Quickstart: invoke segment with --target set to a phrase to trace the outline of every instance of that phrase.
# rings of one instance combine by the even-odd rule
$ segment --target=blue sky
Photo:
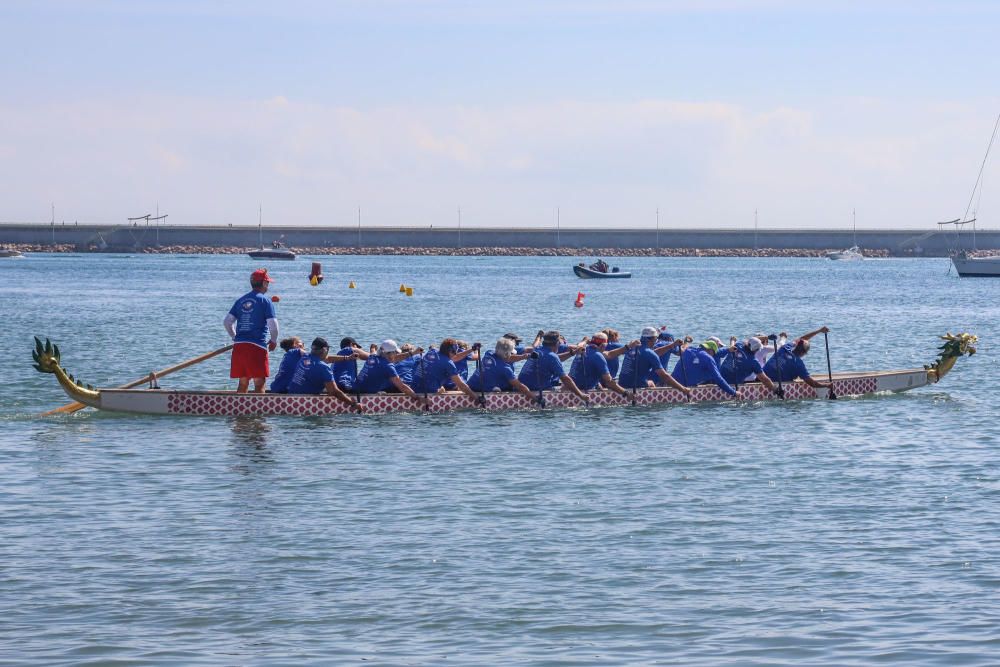
[[[998,91],[1000,3],[981,1],[786,2],[781,0],[480,2],[334,2],[44,1],[0,3],[0,220],[45,221],[54,201],[57,219],[113,222],[160,207],[174,224],[254,223],[259,203],[269,224],[355,224],[361,206],[365,225],[453,225],[461,206],[463,226],[537,226],[554,224],[557,207],[564,226],[652,227],[659,208],[662,227],[746,227],[758,208],[762,227],[847,227],[856,207],[859,227],[925,227],[963,212],[1000,105]],[[1000,227],[1000,175],[990,162],[979,217],[983,226]]]

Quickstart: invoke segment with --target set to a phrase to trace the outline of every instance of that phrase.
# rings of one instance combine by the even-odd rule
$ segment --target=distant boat
[[[296,254],[291,250],[285,246],[281,240],[272,241],[271,248],[265,248],[263,243],[262,226],[262,218],[259,210],[259,249],[249,251],[248,254],[251,258],[260,259],[291,260],[296,259]]]
[[[609,271],[605,263],[603,271],[599,269],[596,263],[587,268],[582,262],[573,267],[574,272],[579,278],[596,279],[631,278],[631,272],[621,272],[618,267],[611,267]]]
[[[975,200],[978,208],[977,192],[981,198],[983,183],[983,173],[991,150],[1000,129],[1000,115],[998,115],[978,175],[963,218],[938,223],[939,226],[955,225],[956,240],[960,238],[960,232],[965,225],[972,223],[972,243],[973,253],[976,249],[976,212],[972,205]],[[960,250],[951,254],[952,263],[960,277],[995,277],[1000,276],[1000,256],[996,255],[978,257],[972,256],[964,250]],[[972,217],[968,218],[971,210]]]
[[[841,261],[855,261],[865,259],[859,247],[855,245],[848,249],[842,251],[838,251],[827,253],[827,258],[832,260]]]
[[[857,244],[856,231],[856,212],[852,209],[853,231],[854,245],[846,250],[838,251],[827,253],[827,258],[831,260],[840,261],[856,261],[863,260],[864,256]]]
[[[253,258],[258,259],[293,260],[298,256],[294,252],[286,247],[279,241],[274,241],[271,248],[264,248],[262,244],[260,249],[249,251],[248,255]]]
[[[21,252],[15,249],[11,248],[0,248],[0,258],[20,258],[24,256]]]
[[[1000,256],[995,255],[982,257],[972,257],[963,251],[956,254],[951,257],[952,262],[959,276],[964,277],[993,277],[1000,276]]]

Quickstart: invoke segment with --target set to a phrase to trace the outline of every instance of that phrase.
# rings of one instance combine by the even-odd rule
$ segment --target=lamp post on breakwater
[[[660,247],[659,233],[660,221],[659,213],[659,209],[657,206],[656,211],[656,243],[657,255]]]

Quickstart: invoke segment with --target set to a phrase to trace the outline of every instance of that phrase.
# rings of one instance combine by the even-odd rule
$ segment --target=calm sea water
[[[572,277],[569,258],[323,257],[325,283],[308,286],[309,259],[270,265],[284,333],[427,343],[449,334],[489,342],[510,329],[528,337],[539,328],[559,327],[571,340],[611,324],[632,337],[647,323],[700,337],[784,330],[794,335],[827,323],[834,370],[914,367],[933,360],[938,334],[965,329],[981,335],[980,354],[961,361],[942,384],[901,395],[838,401],[522,413],[229,419],[120,416],[89,411],[41,420],[34,414],[68,402],[53,379],[31,369],[31,335],[52,336],[69,371],[96,385],[114,385],[225,344],[221,319],[257,264],[242,257],[37,255],[0,263],[6,330],[0,348],[0,664],[552,664],[895,664],[993,665],[1000,655],[1000,428],[996,420],[1000,280],[956,279],[943,259],[835,263],[824,260],[640,259],[615,261],[636,274],[631,281],[584,282]],[[226,356],[163,380],[168,387],[230,387]],[[822,337],[807,360],[815,372],[825,372]],[[416,288],[412,299],[398,293],[400,282]],[[586,293],[584,309],[572,307],[578,290]]]

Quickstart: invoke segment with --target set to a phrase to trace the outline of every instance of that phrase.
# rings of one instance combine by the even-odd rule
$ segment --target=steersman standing
[[[224,327],[234,343],[232,354],[230,377],[239,379],[237,393],[247,393],[252,378],[255,392],[264,393],[266,379],[269,375],[269,361],[268,352],[276,349],[279,330],[273,303],[265,295],[272,280],[265,269],[257,269],[250,276],[251,291],[237,299],[224,320]]]

